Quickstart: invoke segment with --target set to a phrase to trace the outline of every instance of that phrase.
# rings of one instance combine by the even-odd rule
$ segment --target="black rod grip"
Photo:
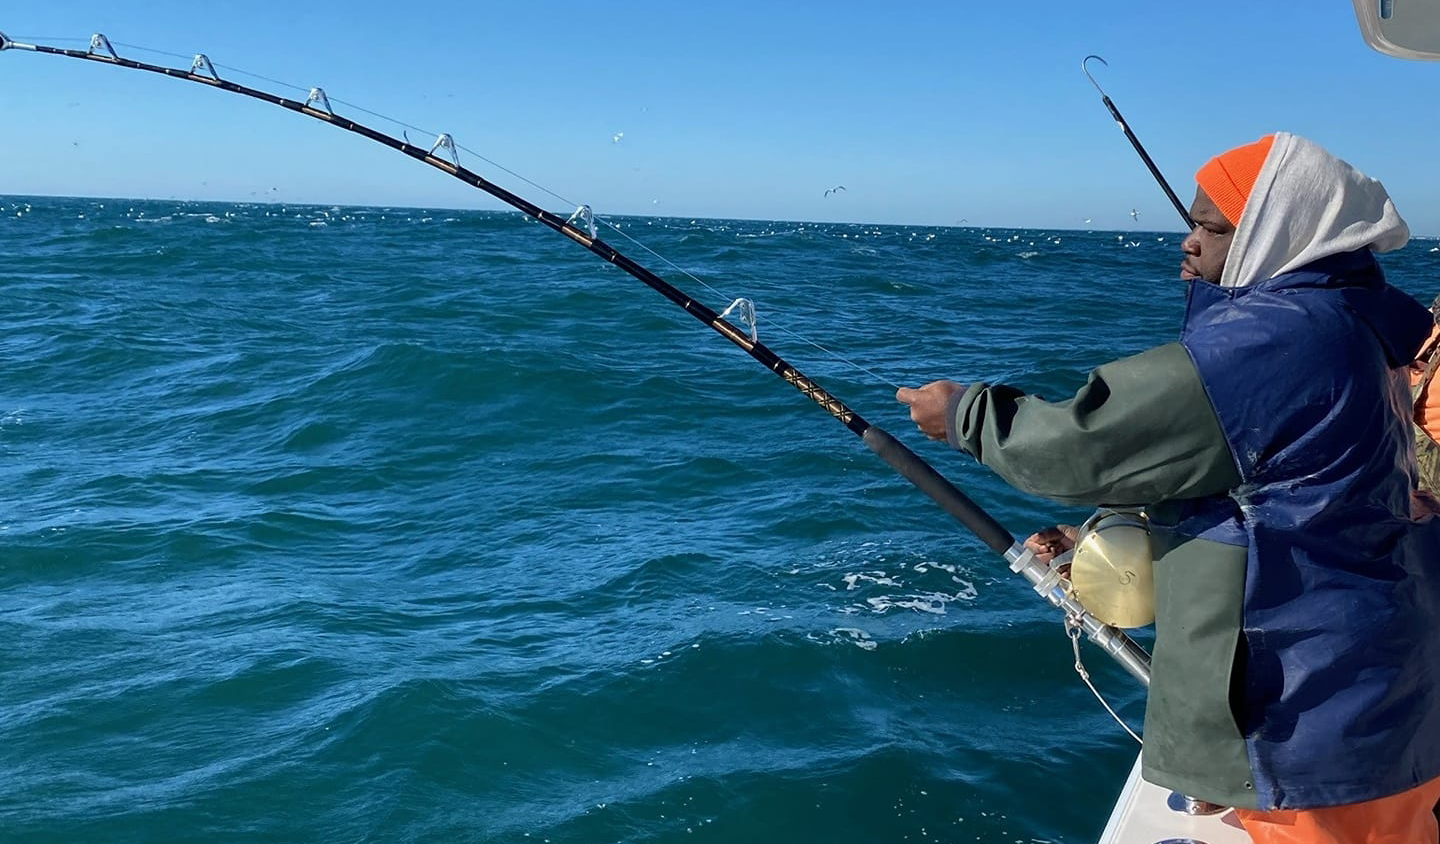
[[[861,437],[869,448],[896,471],[932,499],[991,549],[1002,556],[1016,543],[1013,536],[997,521],[905,445],[879,427],[870,426]]]

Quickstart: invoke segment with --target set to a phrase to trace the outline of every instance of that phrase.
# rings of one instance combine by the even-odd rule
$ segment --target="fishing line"
[[[806,396],[859,437],[880,458],[1010,564],[1011,570],[1027,579],[1042,597],[1078,620],[1090,638],[1140,682],[1149,684],[1149,655],[1122,632],[1093,618],[1058,580],[1057,572],[1040,562],[999,523],[914,452],[890,434],[872,424],[752,336],[597,237],[595,219],[588,206],[582,205],[566,220],[460,166],[453,138],[441,133],[429,151],[335,113],[322,88],[312,88],[303,102],[241,85],[220,77],[205,54],[195,54],[189,71],[150,64],[120,57],[103,34],[92,35],[88,51],[17,42],[0,33],[0,52],[12,49],[62,56],[161,74],[269,102],[371,139],[436,168],[496,198],[562,234],[637,279],[727,339]],[[523,180],[550,195],[560,197],[528,180]]]
[[[731,297],[626,232],[618,222],[614,222],[602,215],[594,215],[594,220],[673,270],[694,281],[720,298],[731,301],[731,309],[743,302],[750,303],[748,299]],[[900,384],[777,322],[773,327],[781,333],[807,344],[846,365],[896,389],[900,388]],[[462,144],[454,147],[569,206],[586,207]],[[421,133],[436,134],[431,131],[395,119],[343,100],[337,99],[332,101]],[[752,303],[749,309],[752,340],[756,339],[755,320]],[[784,315],[779,310],[773,313]]]
[[[692,280],[718,297],[731,302],[731,308],[749,300],[728,295],[624,231],[620,224],[600,215],[593,215],[593,219],[673,270]],[[814,348],[851,368],[895,389],[902,387],[896,380],[885,376],[779,323],[771,323],[768,327]],[[476,151],[456,142],[453,147],[570,207],[586,207]],[[418,133],[436,136],[442,134],[338,98],[329,98],[329,101]],[[214,68],[256,79],[291,90],[308,93],[310,89],[230,65],[212,64]],[[110,42],[112,46],[188,61],[193,60],[192,56],[121,42]],[[746,311],[752,315],[749,323],[752,340],[757,336],[752,303]],[[85,43],[81,38],[64,40]],[[785,316],[784,312],[772,311],[776,315]]]

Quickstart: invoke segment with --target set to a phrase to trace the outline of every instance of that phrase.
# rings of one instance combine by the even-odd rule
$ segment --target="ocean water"
[[[0,840],[23,842],[827,842],[1091,842],[1098,836],[1137,748],[1082,685],[1058,617],[993,555],[801,394],[637,281],[518,213],[10,197],[0,199],[0,472],[6,492],[0,546]],[[620,217],[601,237],[716,310],[742,295],[756,302],[759,339],[869,420],[900,437],[1017,534],[1086,513],[1017,494],[968,459],[916,434],[893,391],[936,378],[1004,380],[1056,396],[1079,385],[1090,366],[1173,338],[1183,309],[1177,233],[996,230]],[[1393,281],[1428,302],[1440,286],[1440,244],[1421,240],[1383,261]],[[1132,726],[1143,714],[1142,690],[1088,644],[1080,652],[1099,689]]]

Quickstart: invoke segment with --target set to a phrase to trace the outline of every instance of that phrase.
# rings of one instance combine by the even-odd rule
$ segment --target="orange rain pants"
[[[1236,808],[1236,814],[1255,844],[1438,844],[1440,831],[1434,809],[1440,800],[1440,777],[1398,794],[1363,802],[1315,809],[1266,812]]]

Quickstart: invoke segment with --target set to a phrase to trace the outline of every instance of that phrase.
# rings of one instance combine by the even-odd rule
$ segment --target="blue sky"
[[[891,223],[1127,229],[1137,208],[1140,228],[1178,230],[1182,224],[1081,73],[1082,58],[1099,53],[1110,65],[1090,67],[1186,203],[1194,169],[1212,154],[1280,128],[1310,137],[1384,182],[1417,235],[1440,235],[1440,63],[1392,60],[1363,45],[1350,0],[1213,0],[1199,5],[1130,0],[998,2],[626,1],[569,4],[440,0],[413,3],[130,0],[11,0],[0,12],[0,30],[13,39],[83,49],[91,32],[105,33],[124,57],[184,68],[202,51],[233,80],[302,100],[304,93],[235,72],[241,70],[307,89],[318,84],[331,98],[438,133],[570,201],[589,203],[600,213]],[[500,209],[500,203],[440,173],[364,139],[269,105],[161,76],[14,50],[0,53],[0,192]],[[463,164],[551,210],[564,211],[564,202],[471,157]],[[402,127],[334,102],[335,109],[397,136]]]

